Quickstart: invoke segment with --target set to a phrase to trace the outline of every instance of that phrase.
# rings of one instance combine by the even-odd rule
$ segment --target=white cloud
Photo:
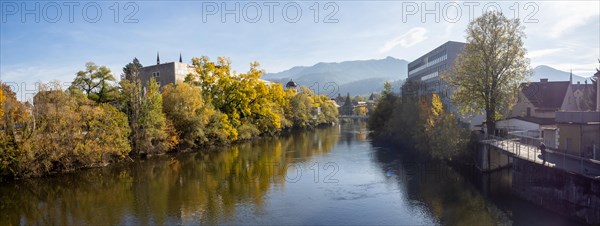
[[[381,48],[379,50],[380,53],[384,53],[388,52],[394,48],[399,45],[403,47],[409,47],[417,44],[421,42],[422,42],[428,38],[426,35],[428,30],[422,27],[417,27],[411,29],[407,32],[385,43],[385,45]]]
[[[548,35],[553,38],[557,38],[564,34],[568,31],[584,24],[590,20],[598,20],[598,16],[600,15],[599,8],[599,2],[591,1],[589,2],[549,2],[543,3],[546,7],[540,8],[541,13],[545,13],[542,19],[541,17],[539,21],[543,23],[550,26],[545,29],[548,29]]]

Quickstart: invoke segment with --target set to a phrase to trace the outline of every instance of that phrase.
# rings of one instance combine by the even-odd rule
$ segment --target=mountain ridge
[[[339,94],[343,95],[347,93],[354,95],[368,96],[371,93],[383,91],[383,83],[387,81],[392,82],[394,90],[398,90],[407,77],[407,66],[409,61],[388,56],[382,59],[359,60],[336,62],[320,62],[310,66],[295,66],[289,69],[274,73],[268,73],[263,76],[263,79],[284,84],[291,80],[295,82],[299,85],[305,85],[321,94],[325,94],[331,97],[335,97]],[[539,65],[532,69],[533,74],[528,80],[532,82],[536,82],[543,78],[546,78],[550,81],[569,81],[570,73],[556,69],[546,65]],[[573,83],[584,83],[587,78],[579,75],[573,74]]]

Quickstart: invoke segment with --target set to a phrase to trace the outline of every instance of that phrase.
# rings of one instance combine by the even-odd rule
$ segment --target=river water
[[[503,171],[483,176],[475,171],[458,172],[443,163],[407,154],[401,150],[378,145],[368,138],[365,124],[343,124],[338,126],[293,134],[276,138],[268,138],[209,151],[172,155],[51,177],[0,183],[0,224],[42,224],[46,225],[117,224],[233,224],[337,224],[452,225],[572,225],[576,223],[516,198],[510,192],[510,171]]]

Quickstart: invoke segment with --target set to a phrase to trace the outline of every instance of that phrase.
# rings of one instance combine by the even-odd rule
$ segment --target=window
[[[160,76],[160,72],[153,72],[152,75],[154,77],[159,77]]]
[[[527,107],[527,111],[526,116],[531,116],[531,108],[529,107]]]

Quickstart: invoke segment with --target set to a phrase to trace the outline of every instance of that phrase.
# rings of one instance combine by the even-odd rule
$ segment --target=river
[[[145,225],[150,224],[331,224],[458,225],[572,225],[576,223],[514,197],[510,191],[510,170],[500,171],[486,176],[470,171],[460,173],[443,163],[423,157],[412,156],[398,149],[378,145],[368,138],[365,124],[343,124],[332,127],[297,133],[276,138],[267,138],[208,151],[171,155],[49,177],[0,183],[0,224],[42,224],[46,225],[117,224]]]

